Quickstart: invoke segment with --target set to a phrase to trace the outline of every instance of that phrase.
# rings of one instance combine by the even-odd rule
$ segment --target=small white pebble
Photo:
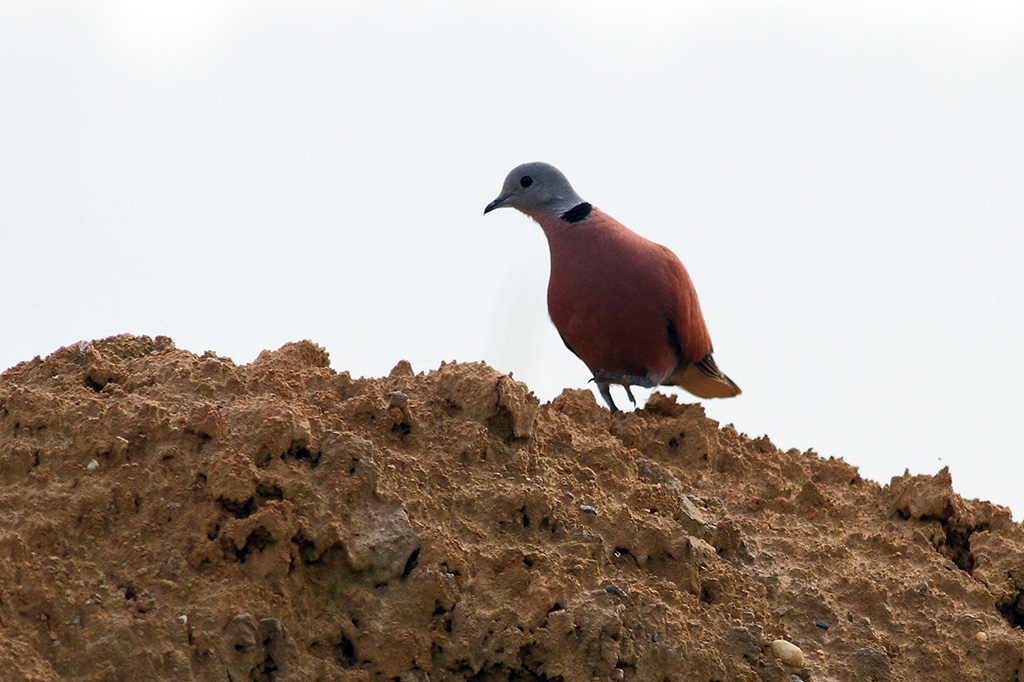
[[[794,668],[802,668],[804,665],[804,655],[801,649],[797,646],[783,639],[777,639],[772,642],[771,648],[773,655],[781,661],[784,665]]]
[[[91,459],[86,466],[87,471],[94,471],[100,467],[99,462],[95,459]]]
[[[188,621],[188,617],[187,614],[183,614],[178,617],[178,619],[183,625],[187,625]]]
[[[980,632],[975,633],[974,638],[977,642],[983,644],[987,642],[988,637],[987,633],[983,631],[978,631]]]

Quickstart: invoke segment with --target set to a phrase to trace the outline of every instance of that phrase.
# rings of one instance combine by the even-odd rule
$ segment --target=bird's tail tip
[[[738,396],[742,393],[740,387],[727,376],[719,370],[712,357],[709,355],[697,363],[689,363],[664,381],[665,384],[677,386],[701,398],[726,398]]]

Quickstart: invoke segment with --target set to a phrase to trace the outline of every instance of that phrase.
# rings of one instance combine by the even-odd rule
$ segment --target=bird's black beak
[[[504,205],[504,203],[512,195],[508,194],[500,195],[486,206],[484,210],[484,215],[491,211]]]

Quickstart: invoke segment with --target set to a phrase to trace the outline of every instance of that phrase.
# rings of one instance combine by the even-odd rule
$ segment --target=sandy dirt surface
[[[706,418],[701,407],[655,394],[643,410],[612,416],[587,391],[571,390],[541,406],[525,385],[482,364],[449,364],[417,376],[403,361],[384,379],[356,379],[330,368],[326,351],[310,342],[291,343],[248,364],[177,350],[168,338],[122,336],[69,346],[0,374],[0,680],[465,680],[822,681],[1024,681],[1024,533],[1005,508],[955,495],[949,475],[897,477],[885,486],[861,478],[851,465],[810,452],[780,451],[765,438],[752,439]]]

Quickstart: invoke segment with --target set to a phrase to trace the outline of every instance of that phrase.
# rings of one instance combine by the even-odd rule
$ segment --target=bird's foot
[[[637,385],[646,388],[653,388],[656,384],[647,377],[611,372],[603,370],[594,370],[592,379],[597,385],[602,396],[608,404],[612,413],[619,411],[612,400],[609,388],[610,384],[617,384],[623,386],[632,404],[636,406],[636,401],[631,391],[631,385]]]
[[[619,411],[611,396],[608,383],[597,381],[597,386],[602,397],[608,406],[610,413],[614,414]]]

